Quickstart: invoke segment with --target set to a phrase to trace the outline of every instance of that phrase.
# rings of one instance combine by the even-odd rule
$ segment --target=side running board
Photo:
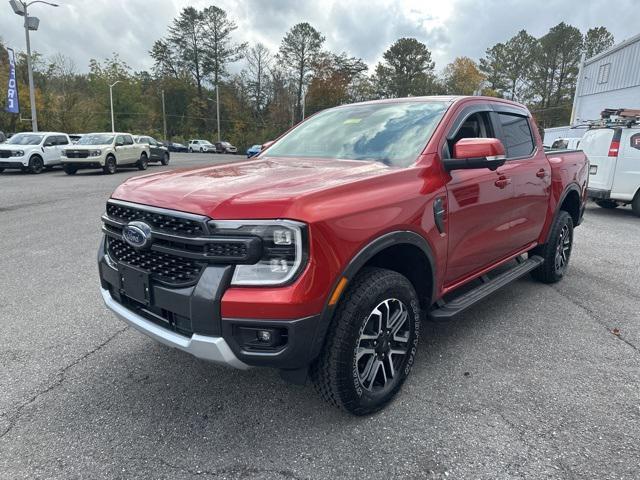
[[[431,320],[438,321],[442,321],[447,320],[495,292],[501,288],[518,279],[539,266],[544,262],[543,258],[539,256],[533,256],[525,260],[520,261],[518,265],[494,278],[489,280],[485,280],[483,284],[464,294],[446,303],[439,303],[432,310],[428,312],[428,316]]]

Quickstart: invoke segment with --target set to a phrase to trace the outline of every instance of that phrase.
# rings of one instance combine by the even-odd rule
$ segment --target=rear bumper
[[[611,191],[609,190],[591,188],[587,188],[587,197],[591,199],[609,199],[610,197]]]

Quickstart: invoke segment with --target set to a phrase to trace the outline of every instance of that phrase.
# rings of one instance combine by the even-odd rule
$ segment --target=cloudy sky
[[[585,31],[590,27],[604,25],[612,32],[618,42],[640,33],[640,26],[637,21],[638,0],[618,0],[614,3],[602,0],[410,0],[223,0],[210,1],[158,0],[52,0],[62,4],[56,9],[39,3],[32,7],[30,14],[41,18],[40,29],[31,35],[32,49],[47,55],[61,52],[71,58],[79,71],[86,71],[90,58],[102,59],[116,52],[134,69],[148,69],[152,64],[148,52],[154,41],[164,35],[168,25],[184,6],[191,5],[199,8],[214,4],[226,10],[239,27],[235,34],[236,41],[262,42],[276,52],[283,34],[296,22],[309,22],[326,36],[326,47],[336,52],[344,51],[362,58],[373,67],[383,52],[397,38],[405,36],[416,37],[432,50],[438,71],[456,56],[463,55],[478,59],[490,45],[507,39],[523,28],[535,36],[541,36],[552,26],[563,20]],[[0,36],[8,46],[20,49],[26,48],[21,19],[13,13],[7,0],[0,0]],[[243,67],[240,61],[233,70]]]

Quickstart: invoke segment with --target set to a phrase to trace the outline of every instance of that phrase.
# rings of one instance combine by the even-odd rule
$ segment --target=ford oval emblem
[[[151,245],[152,239],[150,226],[144,222],[136,221],[131,221],[123,229],[122,236],[125,242],[137,249],[142,249],[147,248]]]

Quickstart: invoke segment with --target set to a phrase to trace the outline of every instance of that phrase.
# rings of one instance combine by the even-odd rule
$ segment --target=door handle
[[[502,189],[507,187],[511,182],[511,179],[504,176],[501,176],[499,179],[494,182],[495,186]]]
[[[544,169],[540,169],[536,174],[537,177],[540,178],[545,178],[546,176],[547,175],[545,170]]]

